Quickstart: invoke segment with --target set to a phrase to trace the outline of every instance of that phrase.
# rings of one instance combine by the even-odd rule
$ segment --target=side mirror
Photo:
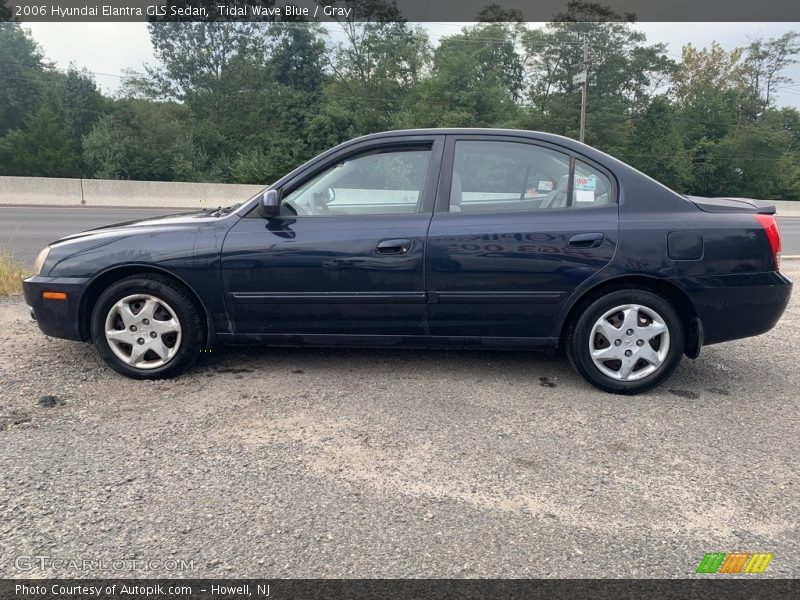
[[[264,192],[259,200],[259,213],[261,217],[266,218],[277,216],[280,210],[280,202],[277,190],[270,189]]]

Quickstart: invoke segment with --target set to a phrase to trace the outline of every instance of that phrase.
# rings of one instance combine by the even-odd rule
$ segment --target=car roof
[[[515,136],[533,138],[562,144],[567,143],[589,147],[571,138],[551,133],[530,130],[497,128],[419,128],[417,129],[407,129],[391,130],[364,135],[352,140],[366,140],[375,138],[397,136],[432,135],[462,135]]]
[[[518,137],[550,143],[599,161],[611,159],[618,163],[613,157],[591,146],[568,137],[551,133],[531,130],[495,128],[420,128],[418,129],[403,129],[372,133],[349,140],[340,145],[344,146],[359,142],[403,136],[456,135],[483,136]]]

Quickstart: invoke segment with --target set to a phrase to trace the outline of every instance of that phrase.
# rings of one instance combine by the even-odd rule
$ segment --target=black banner
[[[673,0],[666,2],[647,0],[602,0],[583,2],[570,0],[253,0],[0,0],[0,20],[67,22],[90,21],[198,21],[217,20],[240,21],[387,21],[402,20],[414,22],[468,22],[478,20],[494,20],[538,22],[568,17],[576,12],[575,5],[595,5],[589,20],[616,20],[700,22],[800,21],[800,2],[796,0],[760,0],[756,2],[732,2],[728,0]]]
[[[162,600],[216,599],[220,600],[261,599],[280,600],[457,600],[543,600],[556,599],[637,600],[643,598],[722,600],[739,600],[796,598],[800,590],[797,580],[756,579],[748,577],[663,580],[650,579],[636,580],[607,579],[549,580],[305,580],[147,580],[82,580],[78,579],[0,580],[0,597],[4,600],[79,600],[95,599]]]

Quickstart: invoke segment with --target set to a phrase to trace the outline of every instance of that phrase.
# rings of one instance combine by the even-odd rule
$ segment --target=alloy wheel
[[[179,320],[174,310],[163,300],[150,294],[135,294],[124,297],[113,305],[107,315],[105,322],[105,336],[111,350],[120,360],[137,369],[155,369],[164,365],[174,358],[180,347],[182,330]]]
[[[591,358],[596,368],[605,375],[619,381],[636,381],[648,376],[660,368],[666,359],[670,346],[669,330],[664,319],[654,310],[646,306],[638,304],[624,304],[607,311],[594,323],[589,338],[589,349]]]

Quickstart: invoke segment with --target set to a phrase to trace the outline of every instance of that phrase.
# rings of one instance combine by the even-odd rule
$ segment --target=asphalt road
[[[778,217],[777,219],[780,232],[781,232],[782,252],[783,256],[796,256],[800,255],[800,217]]]
[[[40,250],[47,244],[68,234],[113,223],[157,215],[170,214],[181,211],[176,209],[94,208],[49,207],[0,207],[0,246],[9,249],[21,264],[31,266]],[[784,255],[800,255],[800,217],[784,217],[778,219],[782,237]]]
[[[380,350],[230,349],[204,357],[202,364],[178,379],[153,383],[126,379],[107,368],[90,345],[45,338],[19,302],[0,304],[0,577],[161,576],[300,578],[335,577],[668,577],[691,578],[707,552],[769,552],[775,555],[762,577],[800,577],[800,369],[800,300],[796,294],[779,326],[764,336],[704,348],[699,360],[683,360],[673,377],[657,389],[635,398],[604,394],[582,382],[566,361],[524,352],[452,352]],[[117,571],[54,570],[39,561],[26,571],[30,556],[110,564],[125,560]],[[165,573],[157,565],[183,560],[186,571]],[[789,276],[800,278],[799,261],[785,261]]]
[[[0,207],[0,247],[9,249],[18,261],[27,266],[32,266],[38,252],[49,243],[69,234],[114,223],[160,215],[173,214],[181,209],[96,208],[75,207]]]

